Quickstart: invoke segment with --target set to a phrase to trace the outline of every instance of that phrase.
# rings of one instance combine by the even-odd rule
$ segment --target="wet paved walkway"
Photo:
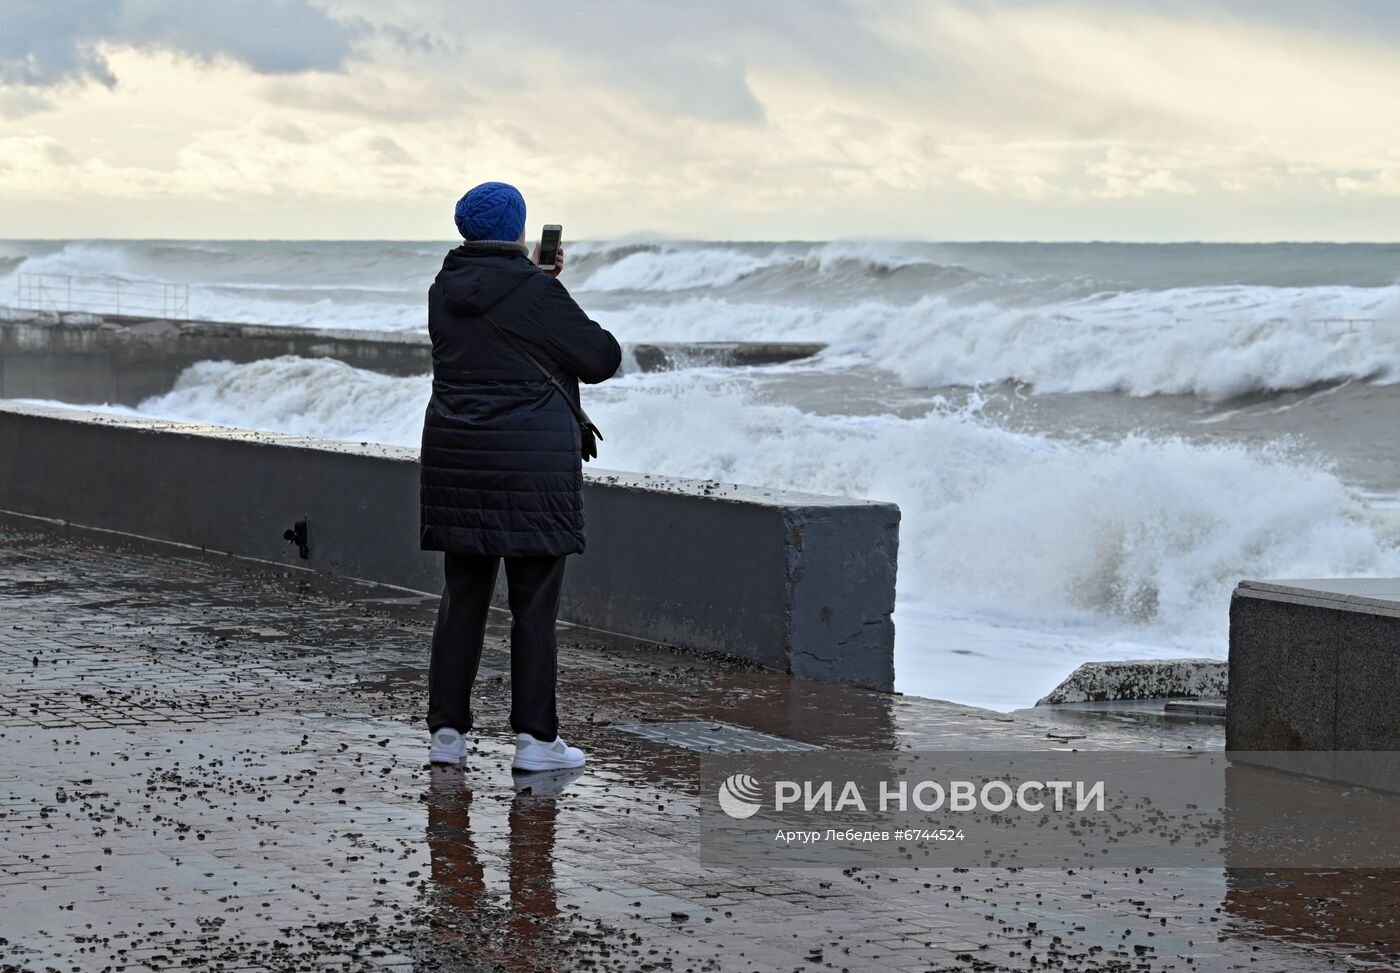
[[[425,766],[425,662],[434,601],[399,592],[0,517],[0,968],[28,970],[1043,970],[1392,969],[1399,949],[1400,881],[1388,874],[1268,875],[1210,870],[721,870],[697,861],[693,753],[615,726],[640,722],[714,721],[829,747],[893,749],[1221,745],[1216,724],[1124,722],[1122,714],[1015,718],[943,703],[833,687],[563,629],[561,717],[567,735],[589,751],[591,766],[575,779],[523,786],[509,774],[507,657],[499,618],[483,661],[476,752],[462,771]]]

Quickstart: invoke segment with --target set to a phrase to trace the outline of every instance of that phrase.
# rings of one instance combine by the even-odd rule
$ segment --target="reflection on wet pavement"
[[[655,722],[725,726],[823,747],[871,750],[1219,746],[1209,724],[1084,719],[1067,745],[1065,722],[805,682],[744,666],[561,628],[561,721],[591,757],[587,769],[563,777],[511,774],[504,617],[494,619],[484,663],[473,752],[461,769],[427,767],[423,688],[433,603],[380,588],[0,518],[0,969],[449,970],[1295,970],[1396,968],[1400,882],[1390,872],[1266,873],[1216,869],[726,869],[705,864],[697,848],[697,752],[614,726]]]
[[[483,930],[490,930],[505,969],[534,970],[556,967],[567,960],[567,954],[555,940],[558,912],[553,875],[556,799],[583,771],[568,771],[538,775],[536,780],[517,780],[507,817],[506,852],[507,896],[492,893],[471,821],[473,794],[459,768],[433,767],[427,798],[428,824],[427,832],[433,887],[424,898],[437,906],[433,914],[445,942],[459,944],[465,954],[475,949]]]

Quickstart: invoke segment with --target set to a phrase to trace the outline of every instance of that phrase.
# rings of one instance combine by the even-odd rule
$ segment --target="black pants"
[[[556,693],[556,642],[555,627],[565,566],[565,557],[505,558],[509,605],[512,615],[511,644],[511,726],[515,732],[525,732],[548,742],[557,736]],[[428,724],[431,732],[448,726],[465,733],[473,727],[469,698],[478,670],[490,602],[501,557],[447,553],[444,562],[446,580],[433,637],[430,666]]]

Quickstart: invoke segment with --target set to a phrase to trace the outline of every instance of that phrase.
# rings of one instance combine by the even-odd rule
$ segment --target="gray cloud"
[[[115,24],[120,13],[118,0],[95,0],[87,5],[65,0],[49,3],[37,0],[0,4],[0,83],[29,86],[49,85],[69,79],[92,80],[109,86],[116,82],[105,61],[93,48],[94,41]]]
[[[1359,36],[1375,40],[1400,41],[1400,5],[1393,0],[1222,0],[1174,0],[1170,4],[1158,0],[953,0],[971,9],[994,12],[1026,8],[1082,9],[1088,12],[1118,12],[1133,8],[1149,13],[1178,18],[1189,16],[1204,19],[1250,20],[1277,27]]]
[[[1316,0],[1181,0],[1170,9],[1172,14],[1191,13],[1252,19],[1270,22],[1280,26],[1347,34],[1392,41],[1400,40],[1400,5],[1391,0],[1330,0],[1321,3]],[[1149,1],[1138,0],[1145,8],[1155,9]],[[1157,12],[1163,12],[1160,4],[1155,7]]]
[[[51,101],[29,88],[11,87],[7,88],[0,84],[0,118],[18,118],[37,113],[50,107]]]
[[[382,163],[397,165],[412,163],[414,158],[396,141],[386,135],[376,135],[370,137],[365,144],[366,150],[378,161]]]
[[[220,0],[216,3],[192,3],[181,0],[22,0],[0,4],[0,84],[42,87],[73,81],[114,85],[117,80],[96,46],[105,41],[147,49],[164,49],[204,60],[228,56],[261,73],[281,74],[312,70],[336,70],[343,66],[363,25],[334,19],[309,0]]]
[[[541,99],[579,99],[581,91],[609,91],[660,116],[741,125],[762,124],[765,110],[748,82],[751,67],[770,62],[781,50],[791,53],[805,64],[842,65],[857,73],[861,65],[879,64],[886,46],[871,34],[858,15],[839,2],[757,4],[747,0],[708,0],[704,3],[656,2],[652,0],[615,0],[607,3],[519,4],[507,16],[464,15],[462,5],[441,0],[400,0],[392,5],[375,0],[346,0],[345,8],[373,24],[378,39],[395,42],[410,63],[421,64],[420,52],[432,54],[435,73],[478,91],[524,90]]]
[[[781,6],[761,17],[750,7],[728,0],[712,0],[704,4],[644,2],[640,0],[623,0],[606,5],[588,4],[524,5],[510,17],[492,23],[489,30],[458,29],[468,66],[486,58],[495,64],[498,78],[510,78],[548,97],[566,97],[572,85],[591,85],[620,91],[665,113],[710,121],[749,123],[763,120],[763,109],[746,80],[746,57],[751,39],[768,34],[785,20]],[[553,62],[558,70],[545,75],[530,65]],[[474,71],[472,80],[490,84],[490,77]]]
[[[293,123],[284,121],[274,121],[264,126],[263,130],[274,139],[286,143],[300,145],[310,144],[313,140],[311,135],[302,127]]]

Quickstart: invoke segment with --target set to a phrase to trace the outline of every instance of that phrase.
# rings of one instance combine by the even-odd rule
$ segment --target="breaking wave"
[[[606,324],[624,341],[788,340],[829,342],[828,361],[855,358],[886,368],[907,385],[928,388],[1025,383],[1038,393],[1117,392],[1130,395],[1191,394],[1214,402],[1255,392],[1275,392],[1352,379],[1391,382],[1400,376],[1400,288],[1235,288],[1122,292],[1032,308],[1008,307],[989,302],[962,304],[938,296],[902,308],[880,302],[828,307],[736,303],[705,297],[668,305],[638,304],[606,315]],[[1349,325],[1344,319],[1367,318],[1367,323]]]
[[[1117,392],[1131,395],[1190,394],[1213,400],[1354,379],[1392,381],[1400,374],[1400,247],[1033,244],[584,242],[570,244],[568,279],[585,306],[625,341],[814,340],[831,344],[830,362],[854,355],[917,387],[1023,383],[1036,392]],[[16,272],[89,275],[128,281],[187,283],[194,317],[273,324],[400,330],[424,329],[424,294],[450,242],[146,241],[38,242],[0,241],[0,296],[12,292]]]

